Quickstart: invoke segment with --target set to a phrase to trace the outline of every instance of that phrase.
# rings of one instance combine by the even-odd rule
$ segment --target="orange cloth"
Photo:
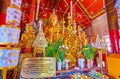
[[[108,54],[107,60],[108,70],[108,74],[110,78],[111,79],[120,79],[120,54],[110,54],[109,56]]]

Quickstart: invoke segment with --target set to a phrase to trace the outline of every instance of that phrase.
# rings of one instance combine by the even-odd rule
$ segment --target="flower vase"
[[[78,67],[82,68],[83,70],[84,66],[84,63],[85,59],[83,58],[78,58]]]
[[[69,60],[66,59],[65,62],[65,69],[68,70],[69,68]]]
[[[59,61],[57,63],[57,70],[61,70],[62,68],[62,63],[63,62]]]
[[[87,68],[91,68],[93,66],[93,62],[92,59],[87,59]]]

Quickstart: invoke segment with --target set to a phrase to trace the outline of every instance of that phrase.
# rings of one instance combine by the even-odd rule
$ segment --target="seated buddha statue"
[[[49,21],[49,25],[45,26],[43,26],[43,28],[44,34],[48,42],[51,43],[57,41],[59,38],[56,39],[56,37],[59,37],[59,30],[57,26],[58,20],[58,18],[56,14],[55,15],[55,11],[52,12],[54,13],[50,15]]]
[[[34,32],[33,31],[33,27],[28,25],[27,23],[26,28],[24,32],[21,37],[20,41],[20,45],[23,49],[24,48],[31,50],[33,42],[36,36]],[[29,50],[29,52],[30,52],[30,51]]]

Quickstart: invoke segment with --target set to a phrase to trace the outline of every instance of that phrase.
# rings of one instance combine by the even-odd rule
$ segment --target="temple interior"
[[[0,0],[0,79],[120,79],[120,29],[120,0]]]

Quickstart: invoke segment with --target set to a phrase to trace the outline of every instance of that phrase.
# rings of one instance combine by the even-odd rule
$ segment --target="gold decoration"
[[[82,3],[84,0],[81,0]]]
[[[54,41],[58,41],[58,39],[60,39],[59,34],[60,34],[59,31],[59,27],[58,18],[56,14],[55,15],[55,11],[52,12],[54,13],[50,15],[49,21],[49,25],[43,27],[43,30],[46,38],[49,43],[56,42]],[[56,38],[57,36],[58,38]]]
[[[83,9],[87,14],[90,18],[87,19],[90,20],[91,20],[97,17],[97,16],[93,15],[90,14],[92,13],[88,11],[82,3],[83,0],[82,1],[78,1],[78,4],[81,6],[77,6],[81,9],[80,7],[84,8]],[[100,13],[98,16],[102,14],[103,12],[104,14],[105,10],[101,10],[99,11]],[[98,15],[98,12],[97,13]]]
[[[7,74],[7,70],[9,69],[5,68],[2,70],[2,75],[3,79],[6,79]]]
[[[62,22],[62,34],[64,37],[64,33],[65,25],[64,27],[65,22],[63,17]]]
[[[14,8],[20,11],[21,11],[19,7],[14,4],[12,4],[7,8]]]
[[[41,28],[42,24],[42,21],[39,21],[40,26],[39,27],[39,32],[36,38],[33,43],[34,51],[33,49],[34,55],[34,57],[39,56],[37,55],[44,56],[45,56],[45,46],[46,48],[48,43],[45,37],[44,36],[43,29]]]
[[[93,16],[94,12],[93,11],[90,12]]]
[[[66,37],[64,38],[64,42],[65,46],[69,49],[67,49],[65,55],[65,59],[68,59],[70,64],[70,68],[73,68],[71,67],[76,66],[77,59],[79,54],[81,53],[79,53],[80,51],[80,46],[81,48],[80,43],[82,42],[79,41],[79,37],[77,37],[76,30],[76,25],[75,20],[73,25],[74,25],[73,27],[71,24],[71,17],[69,13],[68,15],[68,26],[67,27],[65,35],[66,33]],[[73,28],[74,26],[74,30]],[[80,30],[79,31],[80,33]]]
[[[0,47],[0,50],[20,50],[20,48],[16,48],[10,47],[9,48],[5,47]],[[9,45],[10,45],[10,44],[9,43]]]
[[[28,25],[28,23],[25,30],[25,31],[22,35],[20,41],[20,46],[24,48],[27,48],[31,49],[32,47],[33,42],[36,36],[33,31],[33,27]]]

